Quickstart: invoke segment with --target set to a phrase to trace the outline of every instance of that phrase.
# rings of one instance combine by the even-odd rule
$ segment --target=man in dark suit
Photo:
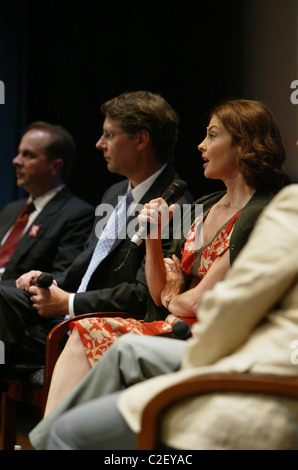
[[[11,202],[0,213],[0,276],[2,284],[9,284],[14,285],[17,278],[30,270],[39,268],[43,271],[51,271],[56,277],[65,272],[72,262],[81,251],[89,235],[94,219],[94,208],[71,193],[64,183],[68,176],[76,151],[76,147],[72,137],[63,127],[41,122],[35,122],[28,127],[20,142],[17,156],[12,160],[15,168],[17,185],[22,188],[29,194],[29,198]],[[13,246],[9,243],[11,234],[15,228],[18,215],[25,205],[34,202],[29,217],[18,235]]]
[[[120,95],[104,104],[101,109],[105,115],[102,136],[96,145],[103,153],[109,171],[124,175],[127,179],[111,187],[103,197],[102,204],[95,210],[99,217],[96,221],[95,230],[90,236],[87,248],[74,262],[66,274],[65,279],[57,279],[59,287],[53,283],[47,290],[31,285],[39,273],[34,271],[21,276],[17,281],[18,289],[0,291],[0,339],[5,338],[6,357],[9,358],[14,345],[23,337],[24,325],[31,327],[37,324],[45,329],[49,327],[48,320],[60,316],[100,311],[122,311],[145,314],[147,305],[147,290],[144,267],[145,245],[134,246],[121,269],[117,269],[124,259],[131,244],[129,236],[122,237],[117,236],[108,252],[96,268],[86,286],[81,285],[98,243],[100,247],[105,236],[104,222],[108,222],[103,210],[116,205],[123,194],[130,190],[133,198],[132,203],[143,204],[161,195],[174,179],[178,177],[171,165],[177,136],[178,118],[175,112],[162,97],[148,92],[134,92]],[[171,240],[165,238],[164,245],[165,253]],[[191,202],[193,198],[189,195],[180,202]],[[125,224],[124,230],[132,221],[130,216]]]

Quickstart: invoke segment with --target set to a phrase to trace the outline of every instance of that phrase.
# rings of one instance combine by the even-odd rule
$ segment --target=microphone
[[[53,282],[53,277],[50,273],[44,272],[40,274],[37,279],[36,282],[31,282],[31,285],[37,285],[42,288],[46,288],[50,287]]]
[[[185,181],[177,179],[167,189],[162,196],[168,206],[178,201],[184,194],[188,188],[188,184]],[[146,224],[145,226],[141,226],[137,232],[133,236],[131,239],[131,242],[138,246],[144,241],[144,238],[149,231],[148,230],[150,224]]]
[[[188,188],[188,184],[184,181],[178,179],[173,182],[167,189],[162,196],[162,197],[168,205],[174,204],[176,202],[182,197]],[[145,226],[141,226],[137,232],[133,236],[131,239],[131,243],[129,248],[124,259],[120,265],[113,271],[118,272],[124,265],[129,256],[132,249],[134,245],[139,246],[143,242],[145,237],[147,233],[147,230],[150,226],[150,224],[146,224]]]
[[[186,340],[192,336],[191,331],[191,330],[188,324],[183,321],[179,321],[175,323],[174,324],[172,328],[172,335],[173,335],[175,339]]]

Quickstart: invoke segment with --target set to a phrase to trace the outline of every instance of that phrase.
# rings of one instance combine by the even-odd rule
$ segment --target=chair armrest
[[[52,328],[47,337],[46,352],[44,375],[44,384],[45,396],[47,396],[53,372],[55,365],[60,353],[60,342],[64,335],[66,335],[69,330],[69,324],[72,322],[77,321],[82,319],[98,317],[110,317],[133,318],[143,321],[144,316],[125,312],[93,312],[74,316],[74,317],[62,321]]]
[[[181,382],[171,386],[159,393],[152,399],[148,403],[143,411],[141,426],[141,430],[138,437],[137,450],[152,450],[158,448],[161,419],[163,414],[167,409],[178,401],[201,394],[215,392],[232,391],[249,393],[253,392],[258,393],[272,394],[298,398],[298,377],[291,377],[260,374],[244,374],[222,373],[214,374],[203,374]]]

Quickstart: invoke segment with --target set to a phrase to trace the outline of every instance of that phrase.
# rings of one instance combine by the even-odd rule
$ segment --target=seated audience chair
[[[239,373],[213,373],[209,374],[200,375],[169,387],[158,394],[147,404],[143,411],[141,426],[141,430],[138,437],[137,450],[155,450],[159,448],[161,423],[163,413],[178,401],[202,394],[227,391],[248,393],[253,392],[257,393],[272,394],[290,397],[298,398],[298,377],[291,377],[261,374]]]

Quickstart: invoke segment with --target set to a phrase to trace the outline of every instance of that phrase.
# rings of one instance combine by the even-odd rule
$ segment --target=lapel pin
[[[32,237],[36,237],[38,234],[40,230],[41,226],[39,225],[32,225],[29,231],[29,236]]]

